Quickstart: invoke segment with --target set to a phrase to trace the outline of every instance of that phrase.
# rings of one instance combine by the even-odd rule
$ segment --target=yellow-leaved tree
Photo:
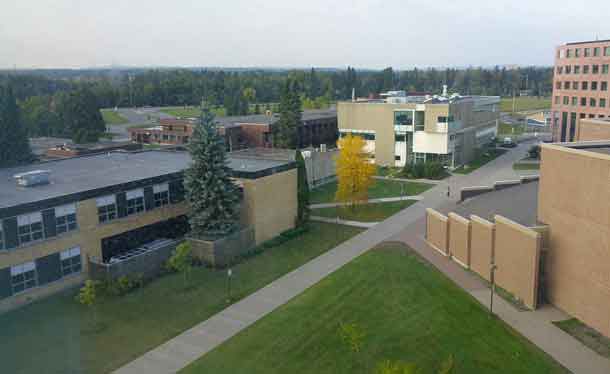
[[[375,166],[367,160],[369,156],[365,150],[365,142],[363,138],[358,136],[347,135],[339,140],[338,144],[340,151],[337,160],[337,171],[338,185],[335,198],[338,202],[348,203],[353,206],[358,203],[368,201],[368,190],[373,182],[372,176],[375,174]]]

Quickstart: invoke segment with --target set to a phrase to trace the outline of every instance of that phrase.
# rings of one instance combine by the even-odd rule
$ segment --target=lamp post
[[[490,279],[491,283],[490,302],[490,315],[493,315],[493,304],[495,289],[495,270],[497,269],[497,265],[496,264],[492,262],[490,265]]]
[[[232,270],[230,267],[227,271],[227,303],[230,303],[231,301],[231,286]]]

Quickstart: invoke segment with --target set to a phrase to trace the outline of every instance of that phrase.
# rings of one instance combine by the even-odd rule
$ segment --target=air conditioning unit
[[[39,185],[49,184],[50,170],[33,170],[35,171],[26,172],[14,175],[14,177],[18,186],[29,187]]]
[[[327,147],[326,144],[320,144],[320,152],[325,152],[327,151]]]

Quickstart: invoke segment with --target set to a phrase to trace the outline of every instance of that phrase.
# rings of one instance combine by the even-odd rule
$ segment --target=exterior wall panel
[[[432,247],[444,254],[448,256],[449,223],[448,218],[445,216],[432,209],[427,209],[426,234],[426,240]]]
[[[490,276],[491,264],[493,260],[494,239],[495,233],[495,226],[493,223],[476,216],[471,216],[471,229],[470,266],[472,270],[488,281],[491,280]]]
[[[449,213],[448,217],[449,223],[449,254],[461,265],[467,268],[470,266],[470,221],[454,213]]]

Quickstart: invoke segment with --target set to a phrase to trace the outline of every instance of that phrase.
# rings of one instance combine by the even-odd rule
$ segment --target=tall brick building
[[[610,40],[600,40],[583,42],[567,43],[556,48],[552,106],[553,136],[554,140],[563,142],[576,140],[577,128],[580,119],[589,118],[603,119],[610,117],[610,92],[608,88],[610,81]]]

